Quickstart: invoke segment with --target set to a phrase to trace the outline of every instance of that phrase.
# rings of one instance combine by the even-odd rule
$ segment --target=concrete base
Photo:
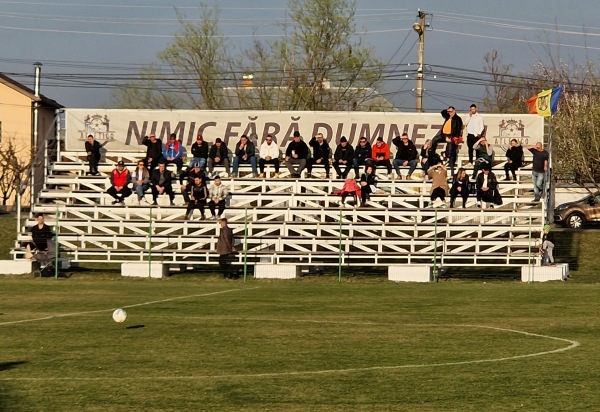
[[[168,272],[169,266],[165,264],[161,263],[152,263],[150,264],[146,262],[128,262],[121,264],[121,272],[122,276],[129,277],[140,277],[145,278],[149,277],[154,278],[163,278],[168,276]]]
[[[0,274],[12,274],[16,275],[27,274],[32,274],[32,261],[28,260],[0,260]]]
[[[390,281],[403,282],[429,282],[433,281],[431,273],[431,267],[427,265],[392,265],[388,267],[388,278]]]
[[[556,280],[566,280],[569,275],[569,264],[558,264],[555,266],[523,266],[521,272],[521,280],[524,282],[542,282]]]
[[[280,264],[276,265],[270,264],[261,264],[259,263],[254,266],[254,278],[277,279],[293,279],[298,277],[299,269],[296,265],[286,264]]]

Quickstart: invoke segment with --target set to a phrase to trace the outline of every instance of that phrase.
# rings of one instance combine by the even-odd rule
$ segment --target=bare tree
[[[9,200],[13,198],[19,191],[21,187],[27,180],[27,173],[32,161],[32,154],[27,152],[26,148],[18,146],[15,138],[9,138],[2,141],[2,150],[0,150],[0,194],[2,205],[7,206]]]

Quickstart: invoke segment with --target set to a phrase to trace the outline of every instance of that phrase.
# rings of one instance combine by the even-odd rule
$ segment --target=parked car
[[[560,205],[554,209],[554,223],[571,228],[581,228],[587,223],[596,222],[600,222],[600,193],[596,193],[588,195],[577,201],[565,203]]]

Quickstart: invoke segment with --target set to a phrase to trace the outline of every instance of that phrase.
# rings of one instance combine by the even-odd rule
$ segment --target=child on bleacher
[[[358,184],[355,179],[355,174],[353,170],[349,170],[342,189],[334,191],[334,194],[340,194],[342,199],[340,207],[345,207],[345,201],[348,196],[352,196],[355,206],[359,205],[357,200],[361,198],[361,190]]]

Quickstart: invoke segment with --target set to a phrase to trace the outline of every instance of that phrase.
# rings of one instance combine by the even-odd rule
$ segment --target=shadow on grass
[[[17,367],[26,363],[28,362],[26,361],[16,361],[12,362],[6,362],[0,363],[0,371],[4,371],[16,368]]]

